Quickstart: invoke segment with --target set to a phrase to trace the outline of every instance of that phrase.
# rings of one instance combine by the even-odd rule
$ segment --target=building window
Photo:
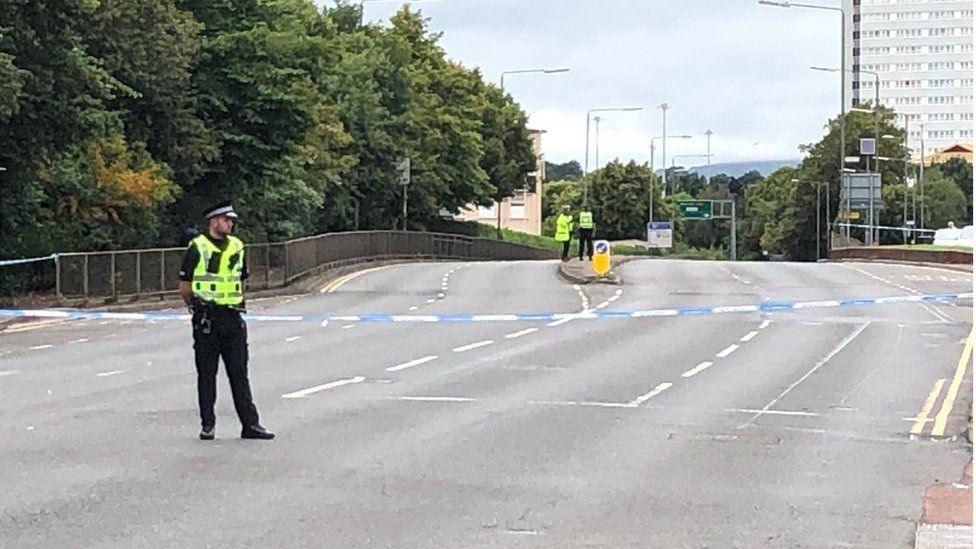
[[[959,137],[962,138],[972,138],[973,136],[973,130],[960,130]]]
[[[952,121],[956,118],[954,113],[929,113],[927,120],[930,122],[941,122]]]
[[[971,112],[967,112],[965,113],[960,113],[960,120],[965,121],[973,121],[973,113]]]
[[[953,87],[954,83],[953,79],[936,79],[927,81],[930,88],[940,88]]]
[[[525,211],[526,213],[525,204],[523,201],[517,201],[516,202],[514,198],[510,204],[510,219],[526,219]]]
[[[493,206],[489,207],[479,206],[478,209],[478,218],[496,219],[495,207]]]
[[[927,133],[927,137],[931,139],[951,139],[955,138],[955,130],[928,130]]]
[[[948,96],[929,96],[928,99],[928,104],[932,105],[935,104],[954,104],[954,97]]]
[[[938,54],[943,53],[953,53],[953,45],[934,45],[932,46],[928,46],[928,53]],[[920,51],[922,49],[916,46],[917,47],[912,47]]]

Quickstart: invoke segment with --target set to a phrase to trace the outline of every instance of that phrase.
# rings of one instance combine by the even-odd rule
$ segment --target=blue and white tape
[[[6,260],[0,260],[0,266],[16,265],[44,261],[53,260],[57,260],[58,254],[53,254],[43,257],[29,258]]]
[[[955,293],[807,301],[767,301],[756,304],[707,307],[695,306],[661,309],[626,311],[588,311],[576,313],[457,314],[425,315],[368,314],[350,315],[308,315],[302,316],[250,314],[244,315],[247,320],[259,322],[313,322],[323,324],[331,322],[388,323],[460,323],[483,322],[549,321],[569,319],[617,319],[761,312],[775,312],[796,310],[867,306],[899,303],[942,302],[973,299],[974,293]],[[42,309],[38,310],[18,309],[0,309],[0,317],[16,317],[161,321],[185,321],[191,318],[189,314],[144,312],[132,313]]]

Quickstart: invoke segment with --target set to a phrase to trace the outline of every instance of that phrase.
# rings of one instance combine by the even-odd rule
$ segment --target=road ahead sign
[[[670,249],[673,245],[673,230],[670,222],[651,222],[647,224],[647,235],[648,243],[650,248],[663,248]]]
[[[595,242],[594,243],[594,247],[593,268],[596,274],[602,276],[609,272],[611,263],[610,256],[610,243],[605,240],[600,240]]]
[[[712,203],[709,201],[679,201],[678,204],[681,217],[685,219],[712,219]]]

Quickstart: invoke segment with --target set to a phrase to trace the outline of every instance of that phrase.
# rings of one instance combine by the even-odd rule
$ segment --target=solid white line
[[[438,296],[438,298],[443,298],[445,297],[445,293],[439,293]]]
[[[409,361],[386,369],[386,371],[390,372],[394,372],[403,370],[429,362],[437,359],[439,357],[436,355],[430,355],[425,357]]]
[[[339,380],[325,384],[294,392],[282,395],[282,398],[292,399],[296,398],[300,398],[325,390],[349,384],[362,383],[366,378],[362,376],[358,376],[353,378]]]
[[[520,331],[508,334],[505,337],[508,339],[513,339],[521,337],[538,331],[538,328],[529,328]]]
[[[801,411],[768,410],[761,413],[767,415],[797,416],[802,417],[824,417],[825,414]],[[725,411],[732,413],[748,413],[753,414],[761,411],[760,410],[752,409],[728,409]]]
[[[292,342],[297,340],[301,337],[299,336],[293,336],[285,339],[286,342]]]
[[[8,376],[10,375],[14,375],[20,372],[19,370],[10,370],[6,371],[0,371],[0,377]]]
[[[69,344],[84,343],[90,341],[86,338],[82,338],[69,342]]]
[[[411,311],[414,311],[419,309],[419,307],[417,306],[412,306],[408,309]]]
[[[453,351],[459,353],[464,352],[478,348],[493,344],[495,342],[492,340],[483,340],[475,343],[454,348]]]
[[[437,300],[435,299],[428,299],[427,302],[429,304],[433,303]]]
[[[653,389],[647,393],[638,397],[629,403],[631,407],[632,406],[638,406],[641,404],[663,392],[672,386],[674,384],[667,382],[660,384]]]
[[[769,320],[764,320],[759,327],[760,329],[764,329],[770,325],[771,321]]]
[[[571,317],[567,317],[556,321],[548,323],[547,326],[551,327],[555,327],[566,323],[574,319]]]
[[[346,325],[342,326],[342,329],[350,329],[354,327],[356,325],[350,324],[348,325]]]
[[[616,294],[612,296],[606,300],[610,303],[614,302],[620,298],[621,297],[620,294]]]
[[[0,332],[13,333],[35,330],[59,323],[63,322],[67,319],[61,318],[55,318],[55,319],[35,321],[20,325],[14,325],[5,329]]]
[[[706,369],[713,365],[713,363],[709,361],[704,361],[695,367],[683,373],[681,377],[689,378]]]
[[[114,370],[116,371],[112,371],[104,372],[96,374],[98,378],[99,377],[106,377],[120,374],[124,372],[124,370]]]
[[[604,302],[596,306],[597,309],[603,309],[607,307],[611,303],[607,302]]]
[[[744,336],[739,340],[742,342],[747,342],[749,341],[759,334],[759,332],[757,331],[750,331],[749,333]]]
[[[51,348],[54,346],[49,344],[48,344],[46,345],[42,345],[31,347],[30,346],[29,350],[39,350]]]
[[[868,327],[870,323],[859,325],[859,326],[846,337],[836,346],[813,366],[810,370],[770,402],[745,423],[739,426],[740,429],[753,422],[761,416],[766,413],[778,402],[801,383],[829,361],[840,352],[852,341]]]
[[[622,289],[618,289],[615,291],[615,295],[618,296],[622,295],[623,291]]]
[[[475,402],[479,399],[463,397],[399,397],[399,400],[425,402]]]
[[[581,287],[578,285],[573,285],[573,289],[579,292],[581,291]]]
[[[724,358],[728,356],[734,352],[739,348],[739,345],[733,344],[723,350],[716,355],[719,358]]]
[[[634,408],[634,405],[627,403],[598,402],[590,401],[536,401],[527,401],[527,404],[534,405],[559,406],[573,406],[592,407],[615,408]]]

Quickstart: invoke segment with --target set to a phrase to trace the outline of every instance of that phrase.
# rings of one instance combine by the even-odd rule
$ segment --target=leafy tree
[[[575,160],[573,160],[560,164],[545,161],[545,181],[557,181],[568,180],[577,181],[583,178],[582,169],[579,162]]]

